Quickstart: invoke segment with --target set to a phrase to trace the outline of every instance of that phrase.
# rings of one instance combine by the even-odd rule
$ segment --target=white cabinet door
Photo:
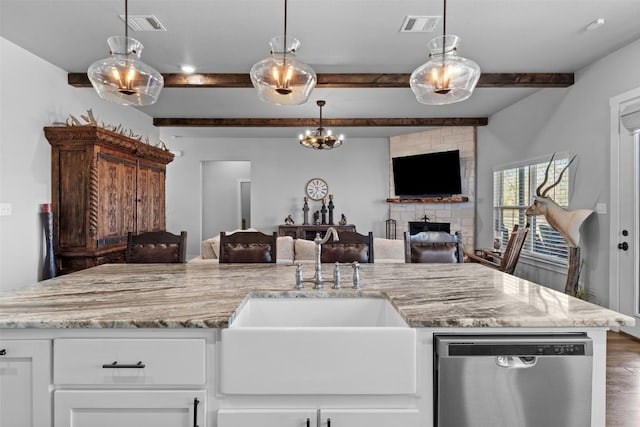
[[[51,399],[49,388],[51,373],[51,342],[46,340],[17,340],[13,341],[0,341],[0,427],[51,427]]]
[[[100,391],[94,390],[59,390],[54,393],[55,419],[54,427],[139,427],[143,426],[164,427],[206,427],[205,412],[205,392],[201,390],[193,391],[137,390],[133,391],[109,390]]]
[[[417,409],[322,409],[320,412],[320,427],[419,427],[419,414]]]
[[[217,419],[217,427],[316,427],[317,423],[317,409],[219,409]]]

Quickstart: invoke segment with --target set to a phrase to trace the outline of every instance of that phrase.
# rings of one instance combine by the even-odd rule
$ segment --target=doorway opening
[[[201,161],[202,177],[202,241],[218,235],[223,231],[232,231],[238,229],[249,228],[251,224],[251,161]]]

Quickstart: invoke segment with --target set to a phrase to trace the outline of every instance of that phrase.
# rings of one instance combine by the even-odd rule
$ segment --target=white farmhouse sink
[[[335,298],[266,298],[251,296],[241,305],[227,329],[222,330],[222,392],[230,394],[411,394],[416,392],[416,334],[386,299],[381,297]]]

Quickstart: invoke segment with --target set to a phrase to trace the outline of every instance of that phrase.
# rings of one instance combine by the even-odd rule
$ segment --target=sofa
[[[277,256],[276,263],[283,264],[292,264],[298,262],[307,263],[315,261],[315,244],[312,240],[299,239],[295,239],[289,236],[279,236],[277,239]],[[379,238],[374,238],[374,263],[405,263],[404,244],[403,240],[398,240]],[[220,235],[201,241],[201,256],[192,259],[187,262],[191,263],[217,263],[219,253]],[[245,231],[257,231],[252,228]],[[236,230],[229,233],[238,232],[243,230]]]

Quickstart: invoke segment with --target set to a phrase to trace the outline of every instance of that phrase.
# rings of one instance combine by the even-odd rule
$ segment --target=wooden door
[[[106,154],[98,154],[98,184],[98,223],[96,240],[98,247],[116,243],[126,242],[127,232],[134,229],[135,213],[136,163]]]
[[[137,219],[136,221],[137,233],[152,231],[159,231],[165,229],[165,169],[149,164],[141,163],[138,165],[137,184]]]
[[[51,342],[46,340],[9,340],[0,342],[0,426],[23,427],[51,427],[51,396],[49,390],[49,385],[51,374]]]
[[[55,414],[54,427],[139,427],[143,426],[164,427],[192,427],[196,425],[203,427],[207,426],[205,418],[205,392],[199,390],[59,390],[54,395]]]

